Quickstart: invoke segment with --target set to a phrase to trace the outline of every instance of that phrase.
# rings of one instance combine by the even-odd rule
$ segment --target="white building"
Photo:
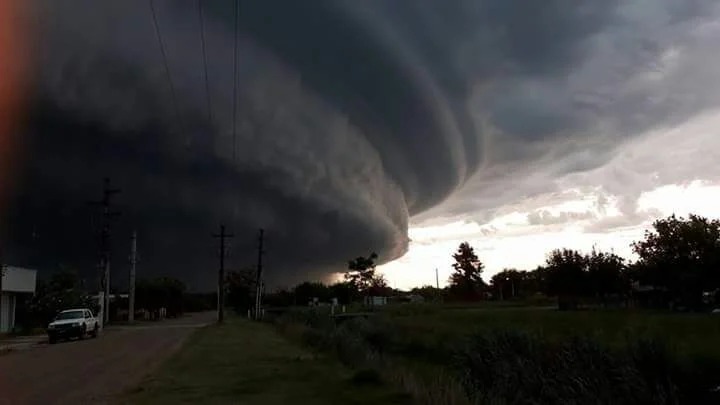
[[[367,306],[379,306],[386,305],[388,302],[388,297],[382,296],[365,296],[364,299],[364,304]]]
[[[0,292],[0,333],[5,333],[11,331],[15,324],[15,312],[17,304],[17,298],[18,294],[28,293],[33,294],[36,288],[37,271],[28,269],[10,266],[5,266],[3,270],[2,280]]]

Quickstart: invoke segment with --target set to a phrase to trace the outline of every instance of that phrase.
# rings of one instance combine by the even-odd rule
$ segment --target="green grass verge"
[[[354,372],[342,366],[334,359],[312,353],[278,335],[271,326],[232,318],[224,326],[212,326],[204,328],[195,333],[178,353],[160,367],[156,373],[136,388],[127,393],[119,402],[131,404],[171,404],[184,403],[227,404],[234,403],[271,405],[276,404],[409,404],[409,397],[359,372]]]

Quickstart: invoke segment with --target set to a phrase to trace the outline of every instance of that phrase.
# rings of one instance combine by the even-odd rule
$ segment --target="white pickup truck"
[[[48,340],[51,344],[55,343],[58,339],[76,337],[81,340],[88,334],[92,337],[98,337],[99,324],[98,321],[94,316],[91,310],[84,308],[78,308],[76,309],[69,309],[61,311],[49,324],[47,328]]]

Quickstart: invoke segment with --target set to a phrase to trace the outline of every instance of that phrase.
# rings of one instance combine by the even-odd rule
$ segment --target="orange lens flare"
[[[20,128],[20,123],[23,110],[23,100],[26,90],[23,80],[26,74],[29,30],[25,29],[26,6],[29,2],[21,0],[0,0],[0,215],[4,215],[8,196],[12,185],[14,161],[17,157],[16,148],[18,139],[17,132]]]

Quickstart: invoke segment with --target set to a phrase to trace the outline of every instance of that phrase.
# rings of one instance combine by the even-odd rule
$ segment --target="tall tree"
[[[166,277],[159,277],[151,279],[139,279],[136,283],[136,307],[144,309],[150,312],[153,318],[159,317],[161,308],[165,308],[167,317],[175,317],[181,315],[184,310],[184,296],[186,289],[184,283],[177,279]]]
[[[295,286],[294,291],[295,299],[298,305],[306,305],[316,297],[321,302],[328,302],[331,298],[332,292],[329,287],[319,282],[307,282],[307,281]]]
[[[493,293],[502,300],[507,299],[511,299],[526,295],[529,289],[529,274],[525,271],[519,271],[515,269],[504,269],[504,270],[492,276],[490,283]]]
[[[373,296],[388,296],[392,294],[392,288],[390,288],[384,275],[380,274],[375,274],[371,281],[370,285],[368,288],[368,295]]]
[[[484,266],[468,242],[464,242],[459,245],[457,251],[453,255],[455,262],[452,266],[454,270],[449,279],[451,293],[461,299],[476,299],[480,297],[485,285],[482,277],[482,273]]]
[[[255,269],[247,268],[229,272],[226,276],[226,292],[225,296],[227,305],[231,306],[235,311],[241,314],[245,314],[250,309],[254,306],[254,299],[256,292],[256,274]]]
[[[593,248],[592,253],[586,256],[589,290],[603,305],[607,305],[608,296],[615,295],[620,296],[625,294],[629,288],[625,283],[623,276],[626,267],[624,259],[613,253],[610,253],[598,251]]]
[[[645,232],[644,239],[632,244],[634,252],[640,257],[637,274],[641,282],[665,289],[678,303],[695,308],[702,307],[702,291],[710,291],[720,288],[720,221],[691,214],[687,219],[673,215],[667,218],[654,221],[652,229]]]
[[[82,283],[77,272],[77,271],[62,266],[58,271],[54,272],[47,281],[42,280],[38,280],[36,291],[28,304],[28,311],[33,322],[44,325],[60,311],[65,309],[83,307],[92,309],[94,313],[97,313],[98,307],[96,301],[92,299],[82,287]]]
[[[367,257],[358,257],[348,262],[348,270],[345,275],[345,280],[355,286],[358,291],[365,292],[373,285],[373,281],[376,277],[376,262],[378,255],[373,252]]]
[[[546,266],[538,266],[533,270],[528,272],[526,283],[528,292],[531,294],[540,292],[541,293],[547,293],[548,277],[549,271]]]
[[[547,256],[546,267],[547,271],[546,280],[546,294],[550,296],[556,296],[558,299],[558,306],[560,310],[577,308],[580,297],[587,295],[588,288],[587,265],[587,261],[586,256],[575,250],[569,249],[555,249]]]
[[[337,298],[339,304],[343,305],[347,305],[360,296],[360,292],[354,284],[347,282],[339,282],[334,284],[329,287],[331,294],[333,298]]]

